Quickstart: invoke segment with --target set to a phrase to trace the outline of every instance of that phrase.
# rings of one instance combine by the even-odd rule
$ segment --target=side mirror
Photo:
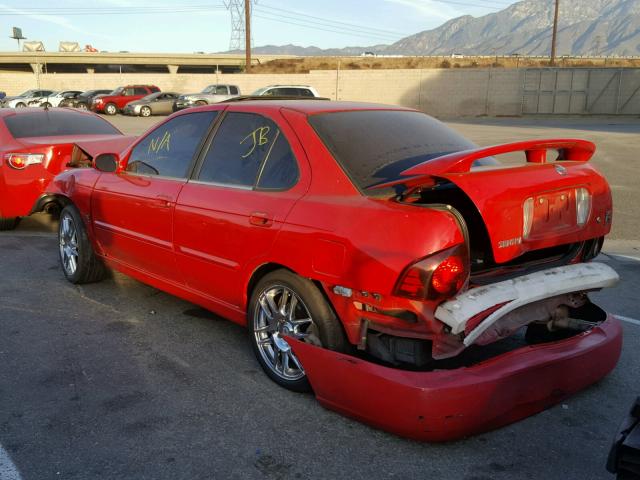
[[[98,170],[102,172],[109,173],[113,173],[117,171],[119,164],[119,159],[117,154],[104,153],[106,154],[99,154],[94,160],[94,167]]]

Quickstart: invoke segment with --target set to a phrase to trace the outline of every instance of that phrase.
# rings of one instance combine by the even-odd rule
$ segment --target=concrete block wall
[[[174,73],[104,74],[87,73],[67,74],[0,73],[0,89],[12,96],[30,88],[75,89],[113,88],[128,84],[155,84],[163,90],[185,93],[195,92],[212,83],[229,83],[238,85],[245,95],[261,87],[273,84],[304,84],[314,86],[321,95],[332,99],[375,102],[400,105],[418,109],[438,117],[448,118],[470,116],[511,116],[526,113],[586,113],[627,114],[640,113],[640,69],[625,69],[620,73],[621,77],[612,79],[618,70],[614,69],[475,69],[452,68],[448,69],[367,70],[313,71],[307,74],[181,74]],[[591,104],[593,108],[589,111],[586,107]]]

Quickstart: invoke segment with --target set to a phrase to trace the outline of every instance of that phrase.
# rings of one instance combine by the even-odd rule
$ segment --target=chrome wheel
[[[65,215],[60,219],[59,236],[59,245],[61,261],[66,274],[70,276],[74,275],[78,267],[78,244],[77,229],[73,218],[69,215]]]
[[[304,369],[292,351],[284,336],[288,336],[321,346],[318,330],[305,303],[292,289],[283,285],[271,285],[259,294],[255,308],[252,327],[256,345],[261,356],[269,369],[276,375],[284,380],[291,381],[299,380],[305,376]]]

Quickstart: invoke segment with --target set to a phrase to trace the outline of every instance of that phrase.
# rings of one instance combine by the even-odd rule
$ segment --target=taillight
[[[527,239],[531,231],[532,226],[533,222],[534,210],[534,199],[531,197],[527,198],[523,204],[523,230],[522,235],[523,239]]]
[[[5,154],[4,158],[8,165],[15,169],[21,170],[25,168],[30,165],[38,164],[42,164],[44,162],[45,154],[20,153],[9,153]]]
[[[395,292],[398,295],[420,300],[446,298],[453,296],[463,289],[467,282],[469,275],[469,257],[466,245],[461,244],[422,259],[406,268],[400,277],[396,285]]]
[[[591,205],[591,196],[589,192],[586,188],[579,188],[575,190],[576,196],[576,220],[578,226],[584,226],[588,219],[590,211]]]

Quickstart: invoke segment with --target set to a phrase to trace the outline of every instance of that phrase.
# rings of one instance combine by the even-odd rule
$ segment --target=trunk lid
[[[409,190],[404,193],[432,187],[444,179],[454,184],[466,194],[478,210],[487,230],[494,259],[498,263],[507,262],[529,251],[582,241],[606,235],[610,231],[612,204],[610,190],[606,180],[587,162],[595,150],[595,145],[583,140],[562,139],[521,142],[452,153],[423,163],[402,172],[403,179],[376,186],[382,188],[404,183]],[[476,160],[518,151],[525,153],[527,163],[520,166],[494,166],[472,167]],[[582,198],[581,209],[587,208],[586,219],[581,225],[578,221],[578,197]],[[547,162],[547,150],[558,151],[555,161]],[[525,201],[530,214],[525,228]],[[589,196],[584,200],[586,191]]]

